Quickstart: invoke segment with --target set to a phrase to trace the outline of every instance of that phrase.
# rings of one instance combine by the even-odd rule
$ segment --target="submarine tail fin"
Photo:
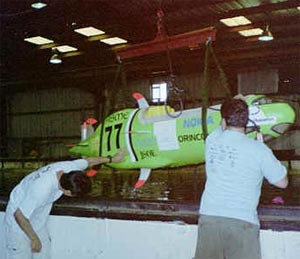
[[[148,102],[147,101],[143,95],[139,93],[134,93],[133,96],[136,100],[138,103],[139,108],[148,108],[149,106]]]
[[[146,182],[149,177],[151,173],[151,169],[147,168],[141,168],[140,171],[140,175],[138,181],[136,183],[134,188],[137,189],[141,188]]]
[[[87,139],[88,137],[94,133],[94,129],[93,125],[95,125],[98,121],[96,119],[92,118],[88,118],[86,121],[85,120],[81,126],[81,140],[83,141]]]

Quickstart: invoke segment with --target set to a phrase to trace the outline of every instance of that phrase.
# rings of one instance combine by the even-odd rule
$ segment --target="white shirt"
[[[23,232],[17,223],[14,217],[15,211],[19,208],[23,214],[30,222],[34,230],[37,231],[43,227],[46,223],[53,203],[62,196],[63,192],[59,188],[57,174],[60,171],[67,173],[78,170],[85,170],[88,166],[88,162],[84,159],[79,159],[77,160],[53,163],[45,166],[35,171],[23,178],[21,182],[12,190],[6,211],[5,220],[6,224],[11,227],[14,231]]]
[[[285,177],[286,173],[286,169],[274,156],[271,150],[265,144],[248,137],[245,134],[230,130],[222,131],[221,126],[209,135],[206,141],[205,153],[206,159],[206,174],[207,178],[204,191],[202,195],[200,207],[200,214],[233,218],[239,219],[259,225],[257,213],[257,206],[260,198],[262,181],[264,177],[272,184],[276,183]]]

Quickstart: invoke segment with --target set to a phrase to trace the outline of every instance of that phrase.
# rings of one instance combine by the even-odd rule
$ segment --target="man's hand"
[[[112,158],[112,162],[116,163],[121,162],[124,160],[125,152],[126,154],[125,148],[121,148],[118,152],[118,153],[115,154]]]
[[[37,236],[32,239],[31,240],[31,246],[32,252],[40,252],[42,247],[42,245],[40,240]]]
[[[110,158],[108,157],[87,157],[89,158],[84,158],[88,161],[89,167],[92,167],[101,164],[105,163],[109,163],[110,162]],[[121,148],[112,158],[111,156],[111,162],[115,163],[122,162],[124,160],[125,152],[126,154],[125,148]]]
[[[242,100],[246,102],[247,99],[246,96],[245,96],[241,94],[238,94],[234,96],[233,99],[238,99]]]
[[[14,212],[14,216],[17,223],[24,232],[28,237],[31,241],[31,248],[33,252],[40,252],[42,247],[41,241],[35,231],[34,231],[30,222],[23,214],[21,210],[19,208]]]
[[[261,132],[257,132],[256,137],[257,141],[264,143],[262,142],[264,142],[263,135]]]

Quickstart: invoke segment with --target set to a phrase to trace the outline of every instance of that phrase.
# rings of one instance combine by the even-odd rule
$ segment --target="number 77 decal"
[[[114,125],[114,129],[117,130],[116,138],[115,142],[116,144],[116,148],[119,149],[120,147],[120,134],[122,126],[122,123],[119,123]],[[111,135],[113,131],[113,126],[109,126],[105,128],[105,132],[108,132],[107,146],[107,150],[108,152],[111,151]]]

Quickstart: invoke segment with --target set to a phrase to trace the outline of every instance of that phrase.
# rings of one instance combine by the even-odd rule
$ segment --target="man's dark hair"
[[[60,184],[63,189],[71,191],[72,196],[82,196],[86,194],[91,191],[91,181],[89,177],[82,171],[70,171],[72,172],[62,174],[61,178],[60,179]]]
[[[248,106],[243,100],[237,99],[230,99],[225,101],[221,107],[221,112],[222,118],[224,118],[226,122],[227,126],[240,127],[246,127],[248,121],[248,117],[249,113],[248,110]]]

